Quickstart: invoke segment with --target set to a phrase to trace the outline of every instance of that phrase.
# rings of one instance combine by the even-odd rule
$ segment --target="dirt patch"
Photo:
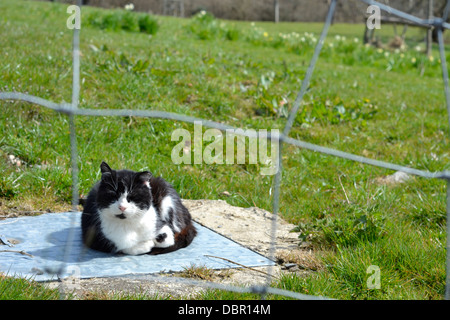
[[[202,285],[193,285],[184,283],[182,277],[188,277],[202,282],[213,281],[217,283],[237,285],[261,285],[267,282],[269,272],[275,277],[279,277],[282,272],[290,272],[305,273],[320,268],[320,264],[309,248],[299,247],[298,234],[290,231],[295,227],[278,217],[277,222],[275,256],[277,263],[270,271],[268,267],[249,268],[237,265],[237,268],[222,270],[201,270],[201,265],[197,271],[196,266],[189,267],[186,272],[169,274],[144,276],[137,278],[97,278],[77,280],[69,279],[63,284],[58,282],[50,283],[51,287],[61,287],[69,290],[73,289],[79,298],[93,298],[118,297],[129,292],[150,294],[156,297],[193,297],[206,288]],[[256,207],[246,208],[232,206],[222,200],[184,200],[184,203],[191,213],[196,222],[256,252],[268,257],[270,252],[271,242],[272,214],[267,211]],[[219,251],[216,257],[220,257]]]

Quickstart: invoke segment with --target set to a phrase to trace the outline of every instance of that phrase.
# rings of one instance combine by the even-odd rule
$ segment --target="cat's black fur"
[[[170,227],[174,234],[175,243],[171,246],[163,248],[157,247],[152,248],[149,254],[160,254],[170,252],[188,246],[196,236],[197,232],[192,223],[191,216],[187,208],[183,205],[179,196],[175,189],[166,181],[160,177],[153,177],[151,173],[147,171],[139,172],[128,170],[113,170],[103,161],[101,165],[102,176],[101,180],[94,185],[86,200],[81,218],[81,222],[83,242],[90,248],[101,251],[114,253],[118,251],[116,245],[102,233],[102,220],[99,215],[99,210],[107,208],[118,199],[118,195],[124,192],[125,188],[132,191],[128,194],[129,201],[133,201],[139,209],[146,210],[153,206],[158,216],[156,229],[160,230],[162,226],[166,225]],[[166,218],[163,218],[161,212],[161,201],[168,196],[172,197],[173,208],[170,209]],[[164,232],[156,236],[155,242],[163,242],[167,235]],[[125,219],[125,216],[118,215],[118,219]]]

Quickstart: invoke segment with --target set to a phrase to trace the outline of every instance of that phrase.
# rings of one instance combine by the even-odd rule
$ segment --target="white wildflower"
[[[134,4],[130,3],[128,4],[126,4],[124,8],[126,9],[124,10],[130,11],[134,10]]]

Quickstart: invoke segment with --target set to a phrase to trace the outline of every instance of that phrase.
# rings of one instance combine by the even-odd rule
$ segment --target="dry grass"
[[[280,264],[295,263],[300,269],[316,271],[322,269],[323,269],[323,264],[317,256],[317,252],[308,251],[302,250],[303,251],[297,250],[281,250],[277,252],[277,262]]]
[[[221,279],[230,277],[233,273],[233,271],[229,269],[225,269],[218,272],[216,270],[208,268],[205,266],[192,265],[188,267],[184,267],[184,269],[182,272],[175,274],[177,276],[187,278],[203,280],[212,281],[216,280],[219,278]]]
[[[5,218],[11,218],[21,216],[32,216],[50,212],[66,212],[71,210],[72,208],[70,204],[62,202],[57,199],[53,197],[33,197],[25,197],[9,199],[0,198],[0,219]]]

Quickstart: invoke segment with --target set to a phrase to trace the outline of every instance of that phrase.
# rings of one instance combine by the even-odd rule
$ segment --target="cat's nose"
[[[119,205],[119,210],[123,212],[128,208],[122,205]]]

